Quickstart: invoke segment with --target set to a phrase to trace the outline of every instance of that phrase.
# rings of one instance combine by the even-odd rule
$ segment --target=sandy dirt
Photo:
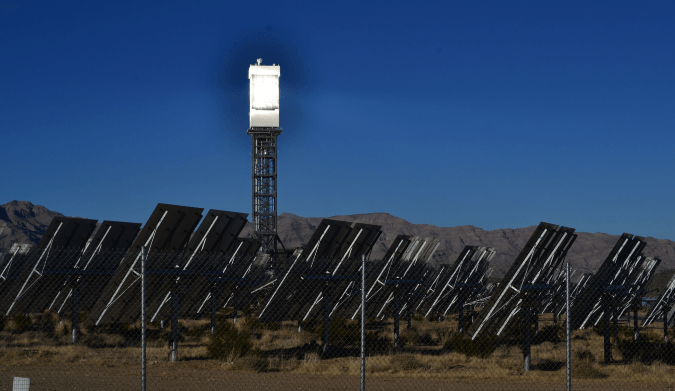
[[[311,375],[280,373],[253,373],[171,367],[150,368],[147,383],[147,390],[236,390],[240,391],[259,390],[359,390],[359,378],[355,376]],[[71,365],[27,366],[0,367],[0,390],[11,390],[12,376],[27,377],[31,379],[30,391],[75,390],[140,390],[140,369],[136,367],[93,368],[84,366]],[[465,391],[530,390],[565,390],[565,383],[542,383],[530,382],[525,378],[521,381],[478,381],[464,382],[416,378],[405,378],[369,376],[366,380],[367,390],[400,390],[421,391],[448,390]],[[674,390],[667,385],[644,385],[596,381],[587,382],[575,381],[573,390],[587,390],[612,391],[641,389],[641,391],[662,390]]]

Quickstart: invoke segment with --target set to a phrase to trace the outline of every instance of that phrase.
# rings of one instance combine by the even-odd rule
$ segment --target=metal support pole
[[[464,311],[465,313],[463,299],[460,299],[459,306],[459,311],[458,328],[458,332],[461,334],[465,333],[464,332]]]
[[[638,317],[638,308],[637,299],[634,304],[633,313],[633,318],[634,337],[634,341],[637,341],[639,338]],[[629,320],[630,318],[630,313],[628,316]]]
[[[610,313],[609,297],[606,293],[603,298],[604,316],[604,360],[605,364],[611,364],[611,348],[610,333],[611,330]]]
[[[615,303],[612,303],[612,307],[614,322],[613,321],[614,342],[614,346],[618,346],[619,337],[618,332],[618,326],[619,316],[617,307]]]
[[[526,372],[530,371],[531,367],[531,313],[532,311],[530,306],[526,304],[525,309],[525,325],[523,347],[524,369],[525,373]]]
[[[233,292],[233,323],[235,324],[237,323],[238,313],[238,300],[237,289],[236,286]]]
[[[663,311],[663,327],[664,337],[664,341],[667,342],[669,341],[668,332],[668,310],[667,306],[664,306]]]
[[[571,320],[570,313],[571,315],[570,306],[570,265],[567,261],[566,268],[566,369],[567,387],[567,391],[571,391]]]
[[[399,319],[400,305],[400,301],[398,289],[396,289],[394,293],[395,295],[395,299],[394,322],[394,345],[397,349],[399,346],[399,335],[400,337],[399,329]]]
[[[408,306],[407,317],[407,328],[409,331],[412,327],[411,320],[412,322],[412,305],[410,305]]]
[[[79,294],[77,285],[75,285],[72,292],[73,301],[72,320],[72,343],[75,344],[77,343],[79,330]]]
[[[178,330],[178,293],[174,291],[173,293],[172,291],[173,310],[171,328],[172,328],[171,357],[171,362],[177,362],[178,340],[179,333]]]
[[[362,264],[361,287],[361,331],[360,329],[361,337],[361,366],[360,371],[361,379],[361,391],[365,391],[365,312],[366,314],[365,307],[366,291],[365,286],[366,274],[365,270],[366,266],[365,261],[365,253],[362,257]]]
[[[147,252],[146,247],[142,245],[141,252],[142,250],[141,265],[141,362],[141,390],[146,391],[146,363],[147,359],[146,352],[147,343],[146,334],[147,334],[146,327],[147,316],[146,311],[146,274]]]
[[[539,331],[539,313],[537,308],[533,306],[532,311],[532,315],[534,323],[535,336]]]
[[[217,302],[217,287],[214,286],[213,293],[212,291],[211,298],[211,335],[215,334],[216,328],[216,324]]]
[[[329,288],[326,286],[323,293],[324,303],[323,320],[324,326],[322,344],[322,350],[324,354],[328,353],[329,347],[329,324],[330,318],[329,320],[330,310],[330,297]]]
[[[299,318],[297,322],[298,324],[298,331],[299,333],[302,332],[302,320],[300,319]]]

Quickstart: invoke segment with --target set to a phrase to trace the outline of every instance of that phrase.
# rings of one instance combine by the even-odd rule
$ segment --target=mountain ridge
[[[471,225],[448,227],[440,227],[428,224],[414,224],[385,212],[332,216],[327,218],[352,222],[357,222],[380,225],[383,232],[373,249],[371,259],[381,258],[396,235],[427,236],[439,239],[440,245],[433,258],[432,265],[452,264],[465,245],[473,245],[494,247],[497,252],[491,263],[496,278],[504,275],[534,230],[537,225],[521,228],[502,228],[490,231]],[[0,251],[7,251],[13,242],[28,242],[37,243],[53,217],[64,215],[26,201],[12,201],[0,206],[0,227],[5,224],[6,228],[0,235]],[[620,236],[601,233],[577,232],[578,238],[570,250],[567,258],[574,269],[587,273],[596,271]],[[288,212],[278,215],[278,234],[287,249],[305,245],[323,217],[304,217]],[[663,260],[657,272],[675,269],[675,242],[667,239],[646,238],[648,244],[643,253],[647,256],[658,256]],[[253,233],[253,224],[248,223],[240,236],[251,237]]]

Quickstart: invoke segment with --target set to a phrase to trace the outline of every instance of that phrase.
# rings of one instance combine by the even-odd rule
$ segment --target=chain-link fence
[[[669,323],[673,306],[672,287],[653,293],[606,285],[592,297],[583,294],[587,278],[571,280],[564,265],[551,275],[552,285],[510,286],[505,279],[488,281],[483,267],[474,262],[470,268],[437,270],[425,265],[390,264],[385,260],[366,261],[364,257],[336,257],[320,259],[293,256],[272,261],[267,254],[208,254],[200,253],[88,251],[68,249],[36,249],[25,255],[7,256],[0,268],[1,345],[0,350],[0,389],[11,389],[15,377],[30,379],[30,390],[141,390],[144,375],[148,390],[359,389],[364,383],[366,389],[529,390],[567,389],[570,379],[572,390],[669,389],[675,387],[675,331]],[[568,305],[572,306],[572,315],[589,319],[568,322]],[[655,300],[644,300],[651,293]]]

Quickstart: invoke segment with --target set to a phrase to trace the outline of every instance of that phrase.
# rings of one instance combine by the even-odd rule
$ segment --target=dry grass
[[[516,344],[501,343],[497,340],[493,351],[485,358],[465,354],[452,347],[456,326],[456,321],[432,322],[415,319],[412,330],[407,330],[403,321],[401,331],[407,342],[404,348],[396,350],[392,348],[393,324],[384,322],[378,330],[369,331],[383,348],[368,350],[367,371],[370,376],[432,378],[468,381],[495,380],[534,382],[563,382],[565,374],[565,342],[542,341],[532,346],[532,372],[523,372],[521,348]],[[320,330],[308,328],[299,333],[294,322],[266,325],[259,324],[253,319],[242,317],[234,328],[238,332],[249,336],[251,346],[249,352],[243,356],[229,351],[216,360],[207,348],[212,341],[208,320],[180,320],[182,339],[179,349],[180,365],[231,371],[257,372],[273,372],[357,376],[361,363],[351,347],[342,354],[321,358],[317,335]],[[122,367],[136,368],[140,359],[138,324],[124,326],[115,333],[110,330],[83,330],[78,345],[70,344],[71,321],[43,315],[34,317],[5,319],[4,330],[0,332],[0,359],[4,366],[31,366],[67,363],[91,368]],[[613,347],[613,365],[600,364],[603,352],[603,337],[593,330],[581,330],[573,332],[573,377],[590,382],[612,382],[674,385],[675,367],[661,360],[624,362],[619,348]],[[149,366],[170,372],[171,364],[166,339],[169,330],[160,330],[158,325],[151,325],[147,354]],[[657,345],[661,339],[659,332],[646,332],[644,340]],[[219,322],[231,322],[222,318]]]

